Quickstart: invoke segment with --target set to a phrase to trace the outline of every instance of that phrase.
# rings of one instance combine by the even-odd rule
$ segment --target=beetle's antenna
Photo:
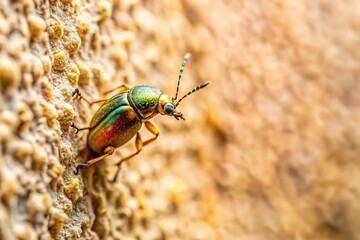
[[[189,54],[191,53],[186,53],[183,59],[182,65],[180,71],[177,85],[176,94],[174,98],[172,99],[173,101],[176,100],[178,95],[180,82],[182,75],[184,71],[185,66],[191,55]]]
[[[175,109],[183,99],[195,92],[205,87],[210,84],[210,81],[208,81],[200,85],[198,85],[198,86],[194,88],[185,95],[180,99],[179,100],[175,105]]]

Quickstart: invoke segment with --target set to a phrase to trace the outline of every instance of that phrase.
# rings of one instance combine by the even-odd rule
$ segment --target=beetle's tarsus
[[[73,98],[75,96],[77,96],[80,101],[82,99],[86,102],[91,106],[92,106],[93,102],[89,101],[87,98],[83,97],[78,88],[75,88],[72,94]]]
[[[91,130],[93,128],[91,127],[78,128],[73,122],[71,125],[72,128],[76,129],[76,133],[77,135],[79,131],[87,130]]]
[[[79,95],[80,95],[79,89],[77,88],[75,88],[72,94],[72,96]]]
[[[76,133],[77,135],[80,130],[74,123],[73,123],[71,125],[72,128],[76,129]]]
[[[90,165],[85,163],[86,164],[80,164],[76,167],[76,171],[75,174],[77,175],[78,174],[80,169],[88,168]]]
[[[120,162],[115,165],[117,165],[117,169],[115,174],[112,180],[112,183],[115,183],[119,174],[119,173],[121,169],[121,165],[123,162],[124,161],[120,161]]]

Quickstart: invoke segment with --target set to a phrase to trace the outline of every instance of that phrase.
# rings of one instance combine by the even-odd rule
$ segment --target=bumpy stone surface
[[[198,1],[78,0],[2,0],[0,6],[0,117],[0,239],[205,239],[266,239],[270,240],[287,239],[360,239],[360,159],[360,113],[359,82],[360,2],[355,0],[341,1],[234,0],[225,2],[205,0]],[[110,182],[116,170],[115,163],[121,158],[135,151],[133,141],[117,150],[113,156],[75,175],[75,166],[89,159],[85,131],[78,134],[70,127],[73,121],[79,126],[87,126],[97,107],[71,97],[76,86],[87,98],[95,100],[109,97],[101,93],[122,84],[139,85],[146,84],[158,87],[173,96],[182,57],[187,51],[192,55],[181,81],[181,95],[200,83],[211,80],[210,85],[182,102],[180,107],[187,121],[160,116],[154,119],[160,130],[160,137],[133,160],[123,165],[116,183]],[[152,136],[142,129],[144,140]]]

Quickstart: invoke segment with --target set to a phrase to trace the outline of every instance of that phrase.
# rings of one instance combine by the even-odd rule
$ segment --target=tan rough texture
[[[0,239],[227,239],[337,239],[360,239],[360,127],[360,101],[358,76],[360,72],[360,2],[355,0],[342,1],[308,0],[297,1],[275,0],[191,1],[87,0],[2,0],[0,7]],[[154,119],[160,130],[160,137],[132,161],[124,165],[116,183],[110,183],[115,171],[114,163],[135,150],[133,141],[117,150],[115,155],[75,176],[75,165],[87,161],[86,132],[76,133],[70,126],[73,122],[86,127],[97,107],[71,97],[75,86],[92,99],[101,99],[106,90],[125,83],[132,85],[146,84],[158,87],[171,96],[175,90],[178,71],[185,51],[192,53],[181,84],[182,93],[207,80],[212,80],[211,85],[185,100],[180,107],[186,118],[185,122],[159,116]],[[144,132],[144,138],[151,136]]]

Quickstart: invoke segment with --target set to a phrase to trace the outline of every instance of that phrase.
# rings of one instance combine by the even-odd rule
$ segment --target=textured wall
[[[355,0],[341,1],[330,0],[274,1],[235,0],[226,2],[205,0],[190,1],[90,0],[1,0],[0,8],[0,239],[227,239],[325,239],[360,239],[360,159],[359,97],[360,49],[360,2]],[[87,126],[97,107],[71,97],[75,86],[91,99],[102,99],[104,91],[124,83],[135,85],[146,84],[156,86],[172,96],[176,88],[177,76],[184,52],[192,53],[181,84],[181,95],[203,81],[212,80],[211,85],[185,100],[180,107],[186,118],[186,122],[160,116],[154,119],[160,130],[160,137],[132,161],[125,164],[116,183],[111,183],[115,170],[114,164],[121,158],[135,151],[133,141],[117,150],[116,154],[77,175],[73,173],[76,165],[87,160],[86,132],[76,133],[70,126],[73,121],[80,126]],[[142,131],[144,138],[152,136]]]

